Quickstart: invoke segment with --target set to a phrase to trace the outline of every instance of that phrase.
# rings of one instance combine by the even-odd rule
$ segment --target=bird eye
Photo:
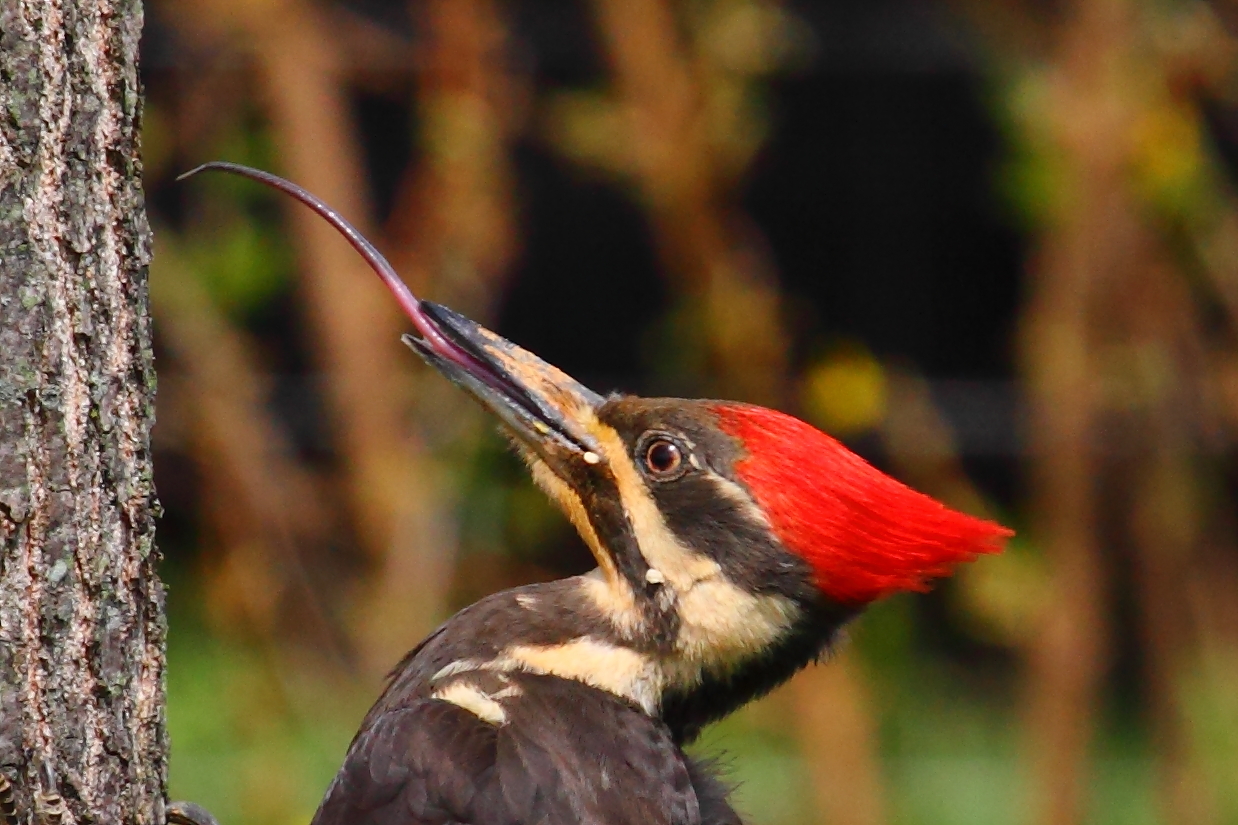
[[[668,439],[659,438],[650,442],[645,449],[644,461],[649,472],[656,477],[666,478],[677,474],[683,466],[684,460],[680,447]]]

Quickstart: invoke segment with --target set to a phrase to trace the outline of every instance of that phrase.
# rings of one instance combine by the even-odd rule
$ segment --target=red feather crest
[[[789,415],[751,405],[725,404],[713,408],[723,430],[743,442],[749,454],[735,468],[766,515],[781,541],[811,564],[823,594],[842,604],[864,604],[894,592],[927,590],[931,579],[949,574],[954,564],[973,560],[979,554],[1000,552],[1011,531],[995,523],[962,514],[880,472],[830,436]]]

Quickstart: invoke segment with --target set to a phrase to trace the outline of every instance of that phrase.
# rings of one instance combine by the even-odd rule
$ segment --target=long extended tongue
[[[382,254],[353,226],[335,210],[301,187],[270,173],[235,163],[216,161],[203,164],[177,177],[178,182],[207,170],[218,170],[253,179],[291,196],[312,210],[339,231],[384,282],[415,327],[434,353],[476,375],[493,375],[493,371],[471,354],[444,336],[422,308],[421,303],[402,280]]]

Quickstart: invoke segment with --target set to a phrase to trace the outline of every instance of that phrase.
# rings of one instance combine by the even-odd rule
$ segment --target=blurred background
[[[172,796],[202,802],[228,825],[307,823],[362,716],[400,655],[452,611],[495,589],[582,572],[591,559],[564,519],[545,502],[482,413],[398,343],[405,324],[375,278],[325,223],[251,182],[216,174],[175,185],[173,176],[209,158],[258,165],[299,182],[348,215],[389,256],[415,291],[482,321],[599,390],[744,399],[801,414],[915,488],[1018,529],[1007,554],[972,565],[929,595],[891,598],[860,620],[835,658],[708,732],[697,752],[719,754],[752,825],[1238,823],[1238,150],[1238,6],[1178,0],[412,0],[148,0],[144,47],[146,188],[157,238],[151,285],[160,377],[155,459],[170,596],[169,709]]]

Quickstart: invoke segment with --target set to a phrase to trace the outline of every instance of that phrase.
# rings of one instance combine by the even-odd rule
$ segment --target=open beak
[[[270,173],[228,162],[209,162],[177,177],[179,181],[209,169],[248,177],[280,191],[301,202],[337,229],[383,280],[419,334],[404,337],[405,342],[428,363],[472,395],[499,418],[522,443],[552,466],[574,456],[590,464],[600,463],[602,454],[586,426],[603,399],[548,363],[463,316],[439,305],[416,298],[384,257],[344,217],[305,189]]]
[[[420,301],[420,308],[438,335],[404,336],[403,340],[429,364],[466,391],[500,419],[521,442],[553,466],[566,458],[577,457],[588,463],[599,463],[602,452],[584,423],[591,420],[604,399],[549,363],[462,315],[430,301]]]

